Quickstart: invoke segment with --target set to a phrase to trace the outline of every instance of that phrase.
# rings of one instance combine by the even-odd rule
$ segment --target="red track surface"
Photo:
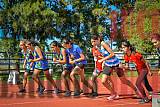
[[[82,95],[78,98],[76,98],[72,96],[68,98],[64,97],[64,93],[62,93],[58,96],[55,96],[57,95],[50,93],[46,93],[50,91],[46,91],[43,96],[38,96],[38,94],[34,91],[34,87],[36,87],[37,86],[32,84],[34,83],[31,81],[31,82],[27,89],[28,90],[26,94],[21,95],[17,93],[18,89],[19,88],[15,85],[7,85],[6,83],[2,82],[0,84],[0,107],[66,107],[64,106],[69,107],[151,107],[152,105],[151,103],[143,104],[138,104],[138,100],[140,99],[136,99],[133,94],[134,94],[134,91],[127,86],[122,84],[121,84],[120,80],[116,77],[113,77],[114,83],[115,83],[115,87],[120,97],[118,100],[109,101],[105,98],[110,95],[109,94],[109,93],[105,87],[101,84],[100,79],[98,84],[99,90],[99,96],[95,98],[91,98],[87,96],[89,95],[80,94]],[[150,83],[152,86],[155,92],[159,91],[160,87],[160,78],[155,74],[153,75],[155,76],[149,77]],[[128,79],[135,83],[136,79],[136,77],[128,77]],[[47,90],[52,89],[45,80],[45,86],[48,86]],[[85,93],[90,92],[85,87]],[[59,84],[59,86],[64,86],[62,85],[64,84],[61,85]],[[63,91],[65,89],[62,87]],[[59,80],[57,83],[60,83]]]

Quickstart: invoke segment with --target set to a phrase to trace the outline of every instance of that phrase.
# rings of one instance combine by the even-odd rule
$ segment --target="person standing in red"
[[[143,82],[145,86],[148,91],[153,91],[153,90],[149,83],[147,78],[147,74],[148,74],[152,75],[151,74],[150,68],[148,64],[140,53],[136,51],[134,47],[131,45],[129,41],[123,41],[122,44],[122,49],[124,52],[125,53],[124,58],[126,64],[125,68],[129,68],[129,62],[133,62],[135,65],[138,72],[138,77],[136,81],[136,85],[141,94],[141,100],[138,102],[142,104],[143,103],[148,103],[149,101],[149,100],[142,85]]]
[[[102,59],[103,57],[101,53],[99,51],[95,43],[93,43],[95,42],[91,40],[91,43],[93,47],[92,50],[92,55],[94,56],[95,66],[94,73],[93,71],[92,78],[92,86],[93,88],[91,96],[96,97],[94,96],[98,96],[97,89],[97,78],[102,72],[102,62],[98,62],[98,60]]]

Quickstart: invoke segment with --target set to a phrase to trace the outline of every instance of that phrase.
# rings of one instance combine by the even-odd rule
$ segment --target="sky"
[[[119,8],[118,10],[114,5],[112,5],[108,7],[112,10],[110,11],[114,10],[120,12]],[[3,31],[0,26],[0,38],[3,37],[4,33],[3,35]],[[68,5],[66,8],[70,10],[72,10],[72,5]],[[102,0],[104,4],[104,5],[110,1],[108,0]],[[45,41],[49,44],[54,40],[52,40],[46,39],[48,40]],[[108,19],[106,19],[106,22],[111,23],[111,21],[108,17]],[[12,35],[9,34],[6,36],[10,37]],[[0,5],[2,6],[3,5],[0,1]],[[55,40],[60,41],[60,40],[55,38]],[[114,47],[113,46],[113,48],[114,48]]]

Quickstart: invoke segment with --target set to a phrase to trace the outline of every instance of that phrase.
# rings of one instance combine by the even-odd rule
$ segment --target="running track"
[[[94,98],[89,97],[88,94],[80,94],[82,95],[78,98],[76,98],[72,96],[67,98],[62,95],[65,93],[60,93],[57,97],[56,95],[51,93],[52,92],[51,89],[50,85],[48,85],[47,81],[44,82],[45,86],[49,86],[47,88],[48,91],[45,91],[43,96],[38,96],[36,92],[32,89],[36,89],[36,85],[33,85],[33,83],[31,80],[29,86],[27,86],[29,91],[26,92],[28,93],[22,94],[17,94],[18,88],[16,85],[8,85],[4,82],[2,83],[1,81],[0,86],[0,107],[151,107],[152,105],[152,103],[151,102],[146,104],[138,104],[138,99],[134,95],[134,91],[127,86],[123,85],[117,77],[112,77],[113,81],[114,79],[115,87],[116,89],[120,96],[121,97],[117,100],[109,101],[105,98],[110,95],[106,88],[101,84],[100,79],[98,80],[99,94],[100,94],[98,97]],[[158,74],[155,74],[151,77],[149,77],[150,83],[152,86],[155,92],[158,92],[160,89],[160,80],[159,76],[156,75]],[[135,83],[136,77],[126,77],[130,80],[134,83]],[[84,86],[85,92],[86,93],[91,91],[87,90]],[[60,84],[59,84],[59,86],[64,86]],[[64,87],[60,87],[63,89],[64,89]],[[58,80],[57,83],[60,83]],[[81,87],[83,87],[82,85],[81,83]],[[74,88],[72,87],[71,87],[72,89]]]

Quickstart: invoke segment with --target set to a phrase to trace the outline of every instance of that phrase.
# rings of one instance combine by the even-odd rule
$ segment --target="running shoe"
[[[71,96],[71,92],[70,91],[66,91],[64,96],[67,97]]]
[[[115,94],[113,95],[112,95],[106,98],[109,100],[112,100],[120,98],[119,97],[119,95]]]
[[[19,93],[25,93],[26,91],[24,88],[22,89],[21,90],[20,88]]]
[[[58,88],[55,88],[53,93],[57,95],[60,91],[59,90]]]
[[[147,98],[142,98],[144,99],[139,100],[139,104],[149,103],[151,101]]]
[[[38,91],[39,95],[42,95],[45,89],[45,87],[41,87],[40,85],[39,92]]]
[[[98,96],[98,93],[96,92],[92,92],[91,95],[91,97],[95,97]]]
[[[75,91],[74,94],[75,98],[76,97],[80,96],[81,93],[79,91]]]

